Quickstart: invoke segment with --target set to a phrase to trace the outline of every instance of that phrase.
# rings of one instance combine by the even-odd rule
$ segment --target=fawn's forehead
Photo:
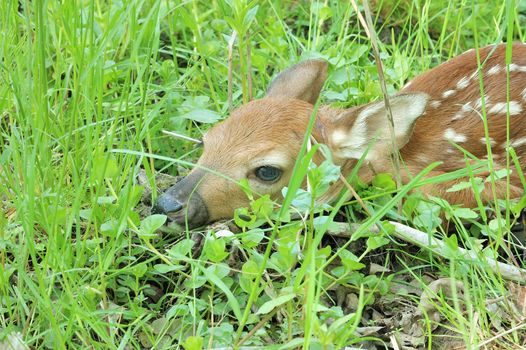
[[[220,123],[211,128],[204,137],[205,147],[220,149],[252,148],[260,143],[283,143],[286,141],[293,140],[297,137],[303,137],[312,109],[312,105],[302,101],[296,100],[276,99],[267,98],[259,100],[256,100],[243,105],[233,111],[230,116]]]

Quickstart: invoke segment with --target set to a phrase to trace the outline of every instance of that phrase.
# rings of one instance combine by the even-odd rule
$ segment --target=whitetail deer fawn
[[[466,167],[465,154],[454,145],[461,147],[480,159],[487,158],[487,142],[491,145],[495,170],[505,167],[507,147],[507,118],[509,122],[509,144],[520,156],[526,154],[526,44],[513,44],[512,63],[507,66],[505,62],[506,46],[502,44],[479,49],[481,65],[479,70],[475,50],[471,50],[416,77],[397,94],[389,98],[395,125],[396,143],[403,161],[401,172],[402,181],[406,181],[434,161],[443,161],[442,165],[434,169],[430,177]],[[204,151],[198,162],[202,167],[193,169],[190,174],[159,197],[154,207],[155,211],[164,213],[177,223],[194,227],[223,218],[232,218],[235,209],[249,204],[246,195],[236,183],[202,169],[211,169],[234,180],[247,179],[252,189],[258,194],[270,194],[273,199],[280,200],[282,188],[287,185],[313,109],[327,76],[327,63],[320,60],[310,60],[295,65],[278,75],[271,84],[265,97],[243,105],[232,112],[231,116],[209,130],[203,139]],[[393,154],[391,136],[383,101],[379,101],[348,109],[339,109],[323,106],[318,109],[316,123],[312,134],[317,141],[328,145],[336,164],[340,165],[344,176],[349,172],[371,144],[365,159],[367,166],[362,165],[357,175],[364,181],[370,181],[377,172],[393,172],[389,155]],[[452,182],[429,185],[422,188],[423,192],[444,198],[451,203],[472,207],[476,205],[471,189],[454,192],[447,192],[454,182],[467,181],[465,177]],[[516,171],[512,171],[509,190],[511,198],[520,197],[524,191]],[[481,195],[483,201],[488,202],[493,198],[491,184],[486,183]],[[499,180],[496,185],[497,196],[502,199],[506,194],[506,180]],[[342,184],[335,184],[326,199],[331,201],[339,192]],[[484,109],[490,134],[486,139],[483,124]],[[526,171],[526,156],[520,158],[520,167]],[[509,98],[507,98],[507,72],[509,72]],[[480,88],[479,76],[483,78],[483,94]],[[322,161],[322,157],[318,155],[314,162]]]

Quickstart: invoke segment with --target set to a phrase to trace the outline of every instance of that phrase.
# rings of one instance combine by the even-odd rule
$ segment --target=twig
[[[503,337],[508,334],[515,332],[518,330],[526,327],[526,322],[523,321],[517,325],[509,329],[503,331],[490,338],[485,340],[478,344],[477,343],[477,348],[481,349],[486,347],[486,345],[498,339]]]
[[[436,238],[427,233],[415,229],[397,222],[391,221],[389,222],[396,227],[393,235],[408,242],[416,245],[422,248],[429,249],[435,254],[446,258],[450,258],[446,252],[449,249],[443,241]],[[467,260],[475,262],[480,262],[483,258],[493,272],[501,274],[504,278],[522,283],[526,282],[526,270],[507,264],[496,261],[488,257],[484,257],[472,250],[462,248],[458,247],[457,250]]]

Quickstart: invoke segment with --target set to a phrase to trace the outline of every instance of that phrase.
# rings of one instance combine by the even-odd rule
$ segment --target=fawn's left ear
[[[286,98],[303,100],[315,104],[318,97],[327,77],[327,61],[316,59],[302,62],[292,66],[281,73],[272,81],[267,91],[267,97]]]
[[[333,125],[327,133],[327,143],[338,158],[361,158],[364,152],[369,149],[366,158],[370,160],[380,159],[385,156],[393,153],[390,129],[384,101],[370,103],[362,107],[343,112],[333,120]],[[389,99],[393,117],[396,142],[399,149],[406,144],[411,136],[415,122],[424,112],[429,96],[423,93],[398,94]]]

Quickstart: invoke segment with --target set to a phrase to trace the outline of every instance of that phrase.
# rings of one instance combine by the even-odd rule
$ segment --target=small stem
[[[249,101],[252,101],[253,97],[253,92],[252,73],[251,56],[250,35],[248,32],[246,36],[247,44],[246,52],[247,56],[247,73],[248,93],[248,97]]]
[[[233,110],[233,48],[237,36],[237,32],[234,30],[232,33],[230,40],[228,42],[228,93],[227,91],[228,99],[228,106],[229,110]]]

